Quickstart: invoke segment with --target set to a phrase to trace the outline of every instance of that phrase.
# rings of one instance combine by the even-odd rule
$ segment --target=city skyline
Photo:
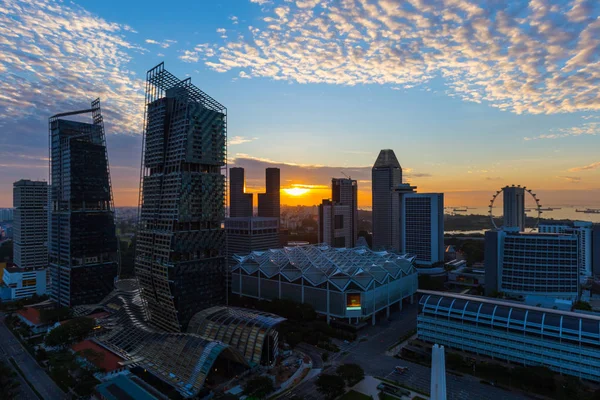
[[[143,110],[143,78],[148,66],[167,61],[175,74],[192,77],[209,93],[229,104],[229,166],[246,168],[248,193],[264,192],[264,168],[281,168],[282,204],[317,205],[327,196],[329,181],[345,173],[358,181],[358,203],[361,208],[371,206],[370,169],[380,149],[394,148],[408,182],[417,182],[424,192],[444,192],[447,205],[485,206],[496,189],[514,183],[537,189],[544,204],[600,205],[600,163],[595,152],[600,131],[600,106],[595,83],[600,75],[597,46],[599,3],[581,1],[537,2],[516,1],[506,5],[489,5],[484,2],[435,2],[435,8],[416,0],[400,7],[389,1],[353,1],[337,4],[316,0],[295,2],[250,0],[188,4],[185,17],[177,14],[177,24],[154,24],[162,12],[175,17],[175,11],[143,6],[140,1],[67,4],[27,0],[16,3],[1,0],[0,47],[7,56],[0,64],[2,95],[0,99],[0,207],[11,207],[11,184],[20,179],[48,179],[46,118],[61,110],[84,108],[89,96],[101,96],[108,126],[107,142],[116,206],[137,205]]]

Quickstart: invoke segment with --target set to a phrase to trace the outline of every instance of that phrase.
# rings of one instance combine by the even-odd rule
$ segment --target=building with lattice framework
[[[50,223],[48,252],[49,258],[50,288],[50,297],[60,305],[72,307],[76,305],[96,303],[112,291],[118,271],[118,245],[114,217],[114,209],[100,100],[97,99],[91,103],[91,109],[58,114],[51,117],[49,123],[51,170],[50,171]],[[91,114],[93,123],[84,123],[65,118],[82,114]]]
[[[271,365],[277,356],[278,333],[275,328],[286,319],[273,314],[243,309],[218,306],[205,309],[193,316],[186,333],[170,333],[150,325],[138,282],[132,279],[116,281],[115,290],[97,304],[75,307],[73,312],[77,316],[91,315],[101,309],[107,312],[98,318],[94,336],[91,340],[121,357],[124,368],[140,368],[174,388],[184,397],[205,398],[214,389],[250,368],[260,365]]]
[[[332,318],[341,318],[353,321],[371,317],[374,324],[376,313],[385,309],[389,316],[390,306],[398,303],[401,309],[403,299],[412,298],[417,289],[417,274],[414,264],[414,257],[409,257],[386,251],[374,252],[365,247],[357,248],[334,248],[325,244],[274,249],[235,256],[238,262],[232,269],[231,291],[237,295],[267,300],[278,299],[288,299],[296,302],[310,304],[319,313],[327,317],[328,323]]]
[[[201,309],[225,303],[225,232],[221,226],[225,216],[225,196],[226,138],[226,108],[192,84],[190,78],[181,80],[167,71],[162,63],[147,72],[146,101],[139,224],[136,248],[135,270],[142,289],[142,296],[147,305],[151,323],[167,331],[178,332],[184,330],[192,316]]]

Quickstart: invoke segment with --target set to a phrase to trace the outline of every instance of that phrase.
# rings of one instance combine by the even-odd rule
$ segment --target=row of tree
[[[348,363],[339,366],[336,370],[336,374],[321,374],[316,383],[318,391],[327,399],[334,399],[340,396],[346,391],[346,387],[352,387],[364,379],[364,370],[357,364]]]

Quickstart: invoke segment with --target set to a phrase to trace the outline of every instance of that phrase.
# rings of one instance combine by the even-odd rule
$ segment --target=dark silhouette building
[[[380,151],[379,155],[372,169],[372,210],[373,250],[389,249],[394,247],[392,219],[393,200],[392,197],[392,189],[402,183],[402,169],[392,149],[385,149]]]
[[[152,324],[165,330],[175,332],[184,331],[192,316],[199,310],[225,303],[225,232],[222,226],[225,216],[225,176],[222,171],[226,166],[226,108],[192,84],[190,78],[181,80],[169,73],[162,63],[147,72],[146,108],[139,225],[136,248],[136,274],[142,290],[142,295]]]
[[[118,247],[114,217],[114,210],[103,124],[99,99],[92,102],[90,109],[53,115],[49,121],[51,168],[50,175],[50,204],[49,269],[51,282],[50,297],[60,305],[71,307],[77,305],[97,303],[112,291],[118,271]],[[91,114],[93,123],[84,123],[65,119],[65,117],[81,114]]]
[[[229,176],[230,204],[229,215],[231,218],[244,217],[251,217],[253,213],[253,193],[245,193],[245,173],[244,168],[239,167],[235,167],[229,169]]]
[[[258,217],[267,217],[280,218],[280,168],[266,168],[266,189],[265,193],[258,194]]]
[[[334,247],[346,247],[351,248],[355,247],[358,233],[357,185],[357,181],[349,178],[333,178],[331,200],[327,199],[322,201],[318,211],[319,217],[319,242],[326,243]]]

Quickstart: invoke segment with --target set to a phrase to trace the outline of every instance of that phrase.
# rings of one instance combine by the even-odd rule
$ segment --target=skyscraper
[[[402,252],[417,255],[416,264],[430,265],[444,261],[444,195],[441,193],[412,193],[404,195],[403,215],[404,225],[403,243]]]
[[[14,249],[14,266],[26,269],[46,268],[48,264],[48,251],[47,247],[48,233],[48,184],[43,181],[19,180],[13,184],[13,204],[15,208],[13,225],[14,233],[13,245]]]
[[[118,246],[114,218],[114,212],[105,137],[99,98],[91,103],[90,109],[53,115],[49,120],[51,161],[50,190],[50,213],[49,268],[51,280],[50,297],[59,304],[72,307],[76,305],[97,303],[113,289],[118,270]],[[93,124],[64,119],[64,117],[91,113]]]
[[[506,228],[511,228],[518,227],[520,231],[524,231],[525,227],[525,188],[518,186],[506,186],[503,191],[503,226]]]
[[[335,247],[346,247],[351,248],[355,247],[358,233],[357,187],[357,181],[348,178],[344,179],[332,178],[332,191],[331,200],[327,199],[323,200],[318,212],[319,218],[319,225],[318,238],[319,242],[326,243]]]
[[[245,193],[245,173],[244,168],[235,167],[229,169],[230,207],[229,214],[231,218],[242,217],[252,217],[253,211],[253,193]]]
[[[342,205],[347,205],[350,209],[350,224],[349,231],[351,232],[350,237],[350,241],[345,245],[348,247],[353,247],[355,246],[358,234],[358,216],[357,193],[357,181],[349,178],[332,178],[332,201]]]
[[[444,260],[444,195],[440,193],[416,193],[416,187],[409,184],[401,184],[394,188],[393,192],[392,227],[393,244],[391,249],[404,253],[414,254],[416,258],[416,264],[430,265]]]
[[[280,168],[266,168],[266,192],[264,193],[258,194],[258,217],[269,217],[280,218]]]
[[[136,249],[136,272],[152,325],[174,332],[183,331],[195,313],[205,308],[225,303],[225,232],[222,225],[225,215],[225,177],[221,170],[226,167],[226,108],[193,85],[190,78],[180,80],[166,70],[162,63],[147,72],[146,109],[140,207],[140,218]]]
[[[499,291],[511,297],[523,297],[527,303],[527,297],[531,295],[534,299],[542,297],[565,299],[573,301],[579,297],[579,285],[578,238],[576,233],[541,233],[533,232],[529,233],[519,232],[518,227],[497,230],[490,230],[485,232],[485,287],[486,295],[493,295]]]
[[[373,249],[376,250],[389,248],[393,248],[392,211],[392,197],[391,192],[393,188],[402,183],[402,169],[392,149],[385,149],[380,151],[379,155],[372,169],[372,209]]]
[[[7,298],[11,300],[30,297],[35,294],[42,295],[46,293],[48,257],[47,243],[48,237],[48,187],[47,183],[42,181],[21,180],[13,183],[13,204],[15,208],[13,225],[14,231],[13,247],[14,253],[14,266],[5,269],[2,277],[4,288],[8,294]]]

